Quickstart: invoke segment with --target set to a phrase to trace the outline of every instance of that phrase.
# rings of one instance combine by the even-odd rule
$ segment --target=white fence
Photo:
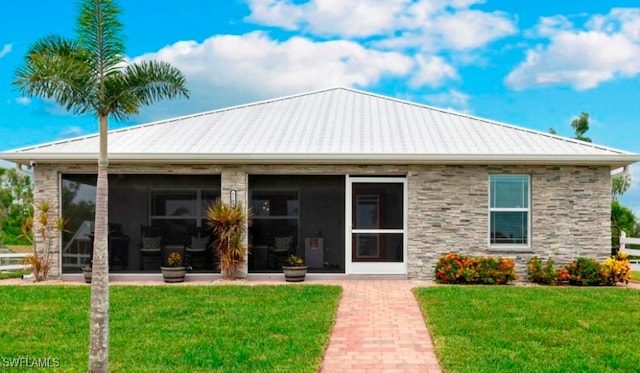
[[[620,238],[620,251],[624,252],[629,255],[632,256],[640,257],[640,250],[631,249],[627,249],[626,246],[627,244],[634,245],[640,245],[640,238],[631,238],[626,236],[626,233],[622,230]],[[633,259],[630,260],[632,271],[640,271],[640,259]]]
[[[84,221],[80,226],[68,243],[63,249],[62,255],[63,267],[68,268],[81,268],[89,263],[91,257],[92,247],[92,242],[88,236],[94,231],[94,225],[92,221]]]
[[[25,264],[25,258],[31,254],[23,253],[0,253],[0,272],[13,271],[26,270],[27,266]]]

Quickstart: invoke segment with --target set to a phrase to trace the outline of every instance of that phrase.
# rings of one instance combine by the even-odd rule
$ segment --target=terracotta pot
[[[168,283],[184,282],[185,278],[186,271],[186,267],[182,266],[183,267],[166,267],[162,266],[161,269],[164,281]]]
[[[282,266],[286,282],[300,282],[304,281],[307,272],[308,266]]]

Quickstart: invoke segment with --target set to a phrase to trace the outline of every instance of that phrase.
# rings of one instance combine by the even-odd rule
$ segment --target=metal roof
[[[297,163],[426,163],[489,164],[493,163],[568,164],[603,164],[620,167],[640,160],[640,155],[520,127],[347,88],[332,88],[323,90],[191,115],[110,131],[108,137],[110,162],[178,162],[193,163],[264,162]],[[94,134],[0,153],[0,158],[17,162],[43,161],[84,163],[96,160],[99,147],[98,134]]]

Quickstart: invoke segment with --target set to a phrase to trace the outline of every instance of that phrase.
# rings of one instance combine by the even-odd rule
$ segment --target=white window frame
[[[527,174],[490,174],[488,178],[488,210],[487,221],[488,225],[487,238],[488,246],[491,251],[522,251],[531,249],[532,234],[531,227],[531,176]],[[492,208],[491,202],[492,198],[491,183],[492,177],[499,177],[502,176],[519,176],[527,178],[527,208]],[[491,231],[492,227],[491,214],[493,212],[527,212],[527,244],[500,243],[491,243]]]

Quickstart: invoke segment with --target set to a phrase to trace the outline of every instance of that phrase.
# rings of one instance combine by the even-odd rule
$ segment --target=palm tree
[[[179,70],[165,62],[147,61],[129,65],[126,60],[121,24],[117,18],[121,11],[114,0],[81,0],[77,25],[78,39],[73,41],[53,34],[34,43],[26,54],[24,65],[16,71],[14,83],[22,95],[29,97],[37,96],[54,100],[67,110],[77,114],[93,113],[99,120],[99,147],[92,285],[91,302],[89,360],[89,372],[102,372],[108,370],[108,320],[109,296],[107,248],[108,244],[108,174],[107,134],[109,116],[121,121],[138,112],[140,107],[162,99],[188,95],[185,77]]]

